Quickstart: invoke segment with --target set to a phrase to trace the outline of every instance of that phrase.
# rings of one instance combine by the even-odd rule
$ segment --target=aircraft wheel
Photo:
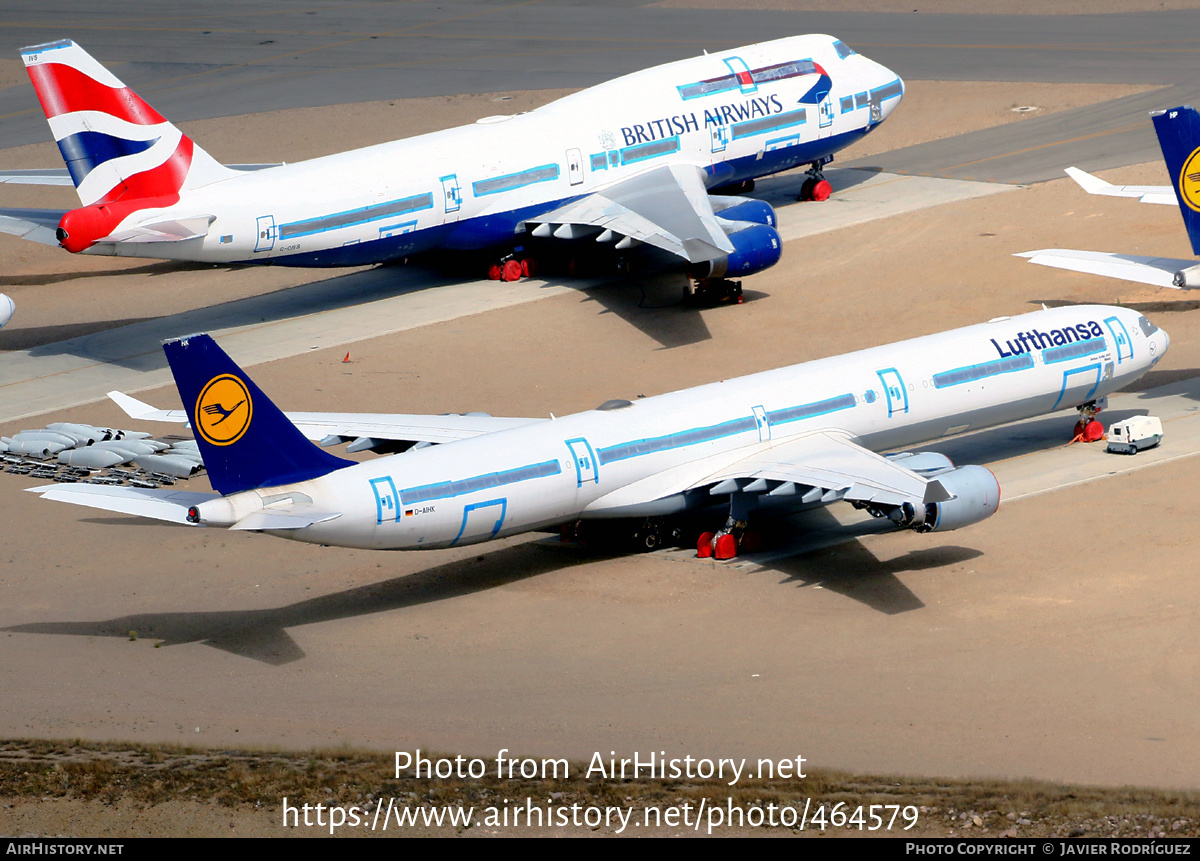
[[[811,191],[811,199],[817,201],[824,201],[828,199],[832,192],[831,184],[826,180],[822,179],[814,182]]]
[[[510,259],[504,263],[503,267],[502,280],[508,282],[519,280],[522,276],[522,267],[521,263],[514,259]]]
[[[813,199],[813,192],[816,181],[809,177],[803,184],[798,199],[801,201],[808,201]]]

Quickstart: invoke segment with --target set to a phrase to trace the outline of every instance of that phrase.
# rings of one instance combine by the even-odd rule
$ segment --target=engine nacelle
[[[898,508],[892,518],[898,525],[910,527],[919,532],[947,531],[963,527],[984,520],[996,512],[1000,499],[1000,487],[993,473],[984,467],[969,464],[940,474],[935,479],[953,498],[944,501],[918,505],[906,504]]]
[[[742,197],[731,197],[709,196],[715,213],[722,219],[733,222],[743,222],[764,225],[770,227],[777,227],[777,216],[770,204],[760,200]]]
[[[1176,272],[1173,277],[1172,282],[1173,286],[1180,288],[1186,288],[1193,289],[1200,288],[1200,265],[1196,265]]]
[[[955,469],[955,465],[950,458],[938,452],[927,451],[915,453],[909,452],[902,452],[885,456],[890,460],[926,478]]]
[[[11,318],[15,310],[15,304],[11,298],[5,294],[0,294],[0,327],[3,327]]]
[[[760,224],[748,224],[744,222],[729,222],[729,238],[735,250],[727,256],[693,266],[689,271],[692,276],[699,279],[749,275],[771,267],[779,261],[782,251],[782,241],[778,232],[772,227]]]

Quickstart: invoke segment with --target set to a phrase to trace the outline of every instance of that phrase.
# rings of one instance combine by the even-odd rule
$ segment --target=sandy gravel
[[[418,747],[492,755],[500,748],[585,758],[594,750],[663,748],[755,755],[806,755],[824,767],[920,774],[1025,776],[1113,785],[1197,786],[1200,668],[1192,645],[1200,601],[1194,586],[1193,506],[1200,461],[1192,457],[1167,470],[1150,470],[1008,505],[994,518],[957,534],[876,536],[750,573],[659,558],[579,555],[520,537],[489,546],[418,554],[381,554],[297,545],[257,535],[189,530],[38,501],[20,491],[29,480],[0,475],[0,503],[8,519],[0,554],[0,628],[40,624],[42,633],[0,631],[0,735],[304,747],[354,743],[386,750]],[[533,417],[588,408],[610,397],[648,395],[1030,310],[1042,302],[1120,302],[1141,308],[1172,334],[1172,348],[1151,382],[1200,375],[1200,317],[1190,296],[1031,266],[1011,254],[1049,245],[1185,257],[1190,253],[1175,210],[1087,196],[1066,179],[787,244],[784,263],[749,280],[745,306],[699,311],[637,308],[646,285],[651,304],[668,304],[679,284],[659,279],[555,298],[353,345],[348,366],[339,351],[320,351],[254,368],[254,379],[286,409],[429,412],[476,410]],[[17,299],[20,317],[0,334],[0,350],[57,339],[68,333],[328,277],[324,274],[258,268],[230,273],[66,256],[0,238],[0,288]],[[364,144],[390,135],[367,105],[307,113],[296,149],[272,154],[249,130],[296,130],[292,114],[194,124],[189,130],[220,159],[252,161],[329,152],[352,134]],[[1120,89],[914,83],[905,104],[878,134],[891,147],[923,140],[922,115],[952,98],[971,102],[962,130],[1007,121],[1013,103],[1064,108]],[[446,125],[497,111],[492,96],[444,100],[427,114]],[[66,814],[139,831],[145,811],[72,808]],[[0,167],[52,164],[48,145],[0,153]],[[96,404],[56,418],[127,424],[111,404]],[[1105,173],[1120,182],[1165,182],[1160,164]],[[212,810],[202,832],[256,833],[253,827]],[[884,613],[862,598],[914,595],[920,609]],[[0,811],[0,832],[56,829],[12,815]],[[175,404],[173,391],[144,394],[162,407]],[[199,808],[181,798],[181,818]],[[504,101],[506,111],[537,99]]]

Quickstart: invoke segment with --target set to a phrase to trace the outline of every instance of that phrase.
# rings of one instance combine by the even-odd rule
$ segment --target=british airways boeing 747
[[[993,474],[982,466],[956,466],[937,452],[877,454],[959,432],[1087,405],[1138,379],[1167,352],[1167,334],[1137,312],[1119,307],[1073,306],[1041,311],[635,401],[611,400],[590,411],[551,420],[471,416],[283,414],[207,334],[169,341],[164,346],[185,410],[162,411],[117,392],[112,396],[134,418],[191,423],[216,494],[85,485],[32,487],[46,498],[185,524],[258,531],[312,543],[379,549],[444,548],[590,520],[629,518],[649,547],[672,516],[716,505],[728,512],[723,533],[703,538],[698,549],[727,559],[737,554],[737,537],[756,509],[847,502],[917,531],[950,530],[988,518],[998,508],[1000,489]],[[403,452],[357,464],[309,441],[397,451]]]
[[[774,211],[764,201],[710,193],[804,164],[811,165],[803,195],[823,200],[831,190],[820,169],[840,150],[872,130],[899,104],[905,87],[897,75],[829,36],[810,34],[709,54],[630,74],[521,115],[484,117],[476,124],[287,165],[227,167],[216,161],[71,40],[24,48],[22,56],[68,169],[0,172],[0,182],[75,185],[82,205],[69,211],[0,209],[0,230],[77,253],[225,263],[269,263],[299,266],[346,266],[394,260],[435,249],[498,249],[496,257],[533,237],[600,242],[622,249],[644,242],[679,258],[697,279],[721,282],[773,266],[782,252]]]

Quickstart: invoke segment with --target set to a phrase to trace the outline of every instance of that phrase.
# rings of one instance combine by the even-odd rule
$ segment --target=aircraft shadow
[[[1073,411],[1063,411],[1055,415],[982,430],[948,438],[935,440],[907,449],[913,451],[936,451],[946,455],[957,465],[990,463],[1036,452],[1065,447],[1071,441],[1077,414]],[[1135,416],[1148,414],[1146,409],[1110,409],[1102,412],[1099,417],[1106,425]]]
[[[150,319],[124,328],[118,336],[114,330],[43,344],[30,348],[31,356],[38,357],[67,354],[90,358],[121,366],[147,370],[167,367],[159,346],[162,341],[194,332],[270,323],[353,306],[451,283],[429,271],[415,267],[379,266],[293,287],[196,309],[167,317]],[[120,355],[106,355],[102,342],[109,337],[121,343]]]
[[[855,539],[834,548],[808,552],[774,562],[770,569],[786,575],[783,584],[794,583],[802,587],[820,587],[856,601],[888,616],[925,608],[925,604],[895,575],[900,573],[930,570],[958,564],[980,557],[982,551],[953,545],[946,545],[913,551],[893,560],[881,561]]]
[[[43,286],[90,278],[101,278],[138,275],[159,276],[180,271],[201,270],[212,270],[217,267],[210,263],[196,263],[172,261],[161,261],[153,263],[106,270],[62,272],[0,276],[0,287],[25,286]],[[240,267],[220,267],[221,271],[227,272]]]
[[[711,334],[699,308],[687,306],[685,295],[686,278],[678,272],[665,272],[620,280],[581,290],[584,302],[593,302],[600,306],[602,314],[614,314],[658,343],[661,349],[670,349],[712,339]],[[766,295],[747,292],[744,297],[746,302]]]
[[[167,366],[159,346],[163,340],[196,332],[272,323],[359,305],[454,284],[473,282],[479,278],[455,275],[422,263],[386,264],[272,292],[204,307],[163,318],[105,321],[71,327],[14,328],[0,333],[0,350],[29,350],[31,356],[75,355],[128,368],[155,370]],[[644,282],[613,281],[616,289],[601,288],[593,298],[607,310],[636,326],[666,348],[692,343],[711,337],[698,310],[656,307],[667,300],[658,275],[649,275]],[[583,291],[596,282],[582,279],[556,278],[547,280],[547,286],[564,286]],[[162,268],[142,267],[157,272],[168,271],[168,267],[190,268],[188,264],[161,264]],[[46,340],[67,334],[66,340]]]
[[[896,528],[886,520],[864,517],[852,522],[839,521],[829,507],[803,509],[792,514],[763,512],[762,535],[768,546],[765,552],[748,554],[745,560],[786,576],[780,583],[824,588],[863,604],[879,612],[892,615],[923,608],[924,604],[896,575],[903,572],[930,570],[971,560],[982,555],[980,551],[952,545],[933,546],[882,562],[864,546],[861,539],[869,535],[897,532]]]
[[[7,328],[0,330],[0,351],[34,350],[42,346],[74,338],[81,338],[113,329],[145,323],[155,319],[146,317],[117,320],[97,321],[50,326],[19,328]]]
[[[1194,400],[1200,400],[1200,368],[1193,369],[1153,370],[1147,373],[1135,383],[1125,387],[1122,391],[1144,393],[1154,389],[1169,386],[1179,389],[1176,393]]]
[[[98,621],[28,623],[0,629],[6,632],[160,640],[162,647],[197,642],[266,664],[281,666],[307,657],[288,632],[288,628],[340,620],[421,605],[476,593],[587,562],[590,558],[568,559],[531,542],[431,568],[424,571],[323,596],[277,608],[219,611],[142,613]]]

